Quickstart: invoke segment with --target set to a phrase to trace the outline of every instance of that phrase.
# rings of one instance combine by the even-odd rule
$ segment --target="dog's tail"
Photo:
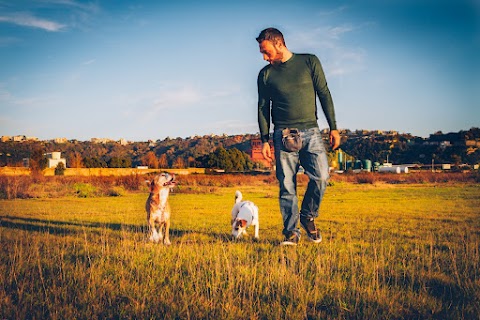
[[[235,203],[238,203],[242,201],[242,194],[241,192],[237,190],[235,193]]]

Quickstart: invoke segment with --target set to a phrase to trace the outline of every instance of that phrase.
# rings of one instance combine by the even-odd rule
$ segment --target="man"
[[[270,119],[274,126],[273,138],[276,166],[276,176],[280,185],[279,200],[284,226],[283,230],[284,240],[281,245],[296,245],[300,238],[300,231],[298,227],[298,218],[310,241],[317,243],[323,241],[320,232],[316,227],[314,220],[318,215],[320,204],[324,194],[329,176],[329,167],[325,148],[317,121],[317,95],[330,129],[330,144],[334,150],[340,145],[340,136],[336,126],[334,106],[320,61],[314,54],[293,54],[286,46],[282,33],[274,28],[266,28],[256,39],[259,44],[260,52],[268,63],[259,73],[257,82],[258,90],[258,121],[263,144],[262,153],[266,160],[273,161],[269,142]],[[301,165],[310,179],[299,211],[298,205],[296,176]]]

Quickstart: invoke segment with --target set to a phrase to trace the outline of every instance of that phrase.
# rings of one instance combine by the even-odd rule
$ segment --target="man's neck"
[[[284,53],[283,55],[282,62],[283,63],[284,63],[290,59],[293,55],[293,53],[287,49]]]

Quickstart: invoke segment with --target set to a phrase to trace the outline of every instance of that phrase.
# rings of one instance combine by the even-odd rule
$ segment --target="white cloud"
[[[349,8],[349,6],[343,5],[344,6],[340,6],[329,11],[321,11],[319,14],[319,16],[325,17],[326,16],[335,16],[343,12]]]
[[[198,89],[188,86],[178,88],[162,90],[158,97],[154,101],[154,109],[157,110],[165,108],[182,106],[197,103],[205,98]]]
[[[68,23],[69,27],[78,29],[87,30],[91,28],[91,18],[101,10],[98,4],[91,2],[84,2],[68,0],[46,0],[47,3],[56,7],[62,6],[66,8],[63,9],[71,12],[69,15],[69,21]]]
[[[350,32],[355,29],[351,26],[347,25],[343,25],[343,26],[330,27],[327,31],[327,35],[331,38],[335,39],[339,39],[341,35]]]
[[[6,102],[12,99],[12,96],[10,92],[9,92],[0,85],[0,101]]]
[[[258,125],[256,121],[249,122],[244,119],[240,119],[238,120],[231,120],[219,121],[208,123],[208,126],[204,126],[196,130],[201,129],[207,133],[209,129],[213,134],[213,132],[218,133],[232,134],[247,133],[253,133],[258,132]]]
[[[197,104],[204,101],[210,101],[214,102],[214,100],[232,95],[232,94],[238,90],[235,88],[228,90],[207,91],[192,85],[187,85],[176,87],[170,85],[161,88],[153,101],[153,106],[152,111],[157,111],[166,108],[173,108],[196,105]]]
[[[52,96],[21,97],[19,97],[12,93],[7,89],[5,87],[1,82],[0,85],[0,101],[2,103],[0,108],[12,108],[17,111],[19,107],[29,108],[34,109],[42,108],[45,106],[51,105],[56,102],[57,98]]]
[[[35,17],[30,14],[26,13],[16,13],[10,15],[4,16],[0,16],[0,22],[4,22],[11,23],[21,26],[36,28],[52,32],[56,32],[60,31],[66,27],[65,25],[52,21]]]
[[[15,25],[39,29],[51,32],[57,32],[65,30],[67,26],[71,28],[83,28],[89,22],[91,15],[100,12],[100,7],[95,2],[87,2],[83,3],[79,1],[67,0],[38,0],[35,4],[30,4],[26,7],[19,3],[10,4],[7,8],[11,12],[5,11],[0,14],[0,22],[15,24]],[[37,10],[46,8],[58,10],[62,9],[62,18],[70,21],[67,23],[61,23],[49,18],[41,18],[36,14]],[[2,4],[0,1],[0,9]],[[0,47],[2,44],[0,41]]]
[[[96,60],[95,59],[91,59],[91,60],[86,61],[81,64],[85,65],[88,65],[93,64]]]
[[[365,68],[365,61],[367,54],[366,50],[362,48],[350,46],[349,42],[343,41],[343,37],[352,32],[357,31],[366,25],[360,25],[356,26],[347,24],[336,26],[324,26],[316,28],[304,30],[298,30],[290,35],[291,40],[287,40],[292,43],[293,52],[308,52],[316,54],[320,58],[325,70],[328,75],[334,76],[338,76],[356,72]]]
[[[298,30],[293,32],[288,40],[296,45],[308,46],[312,46],[316,47],[320,45],[326,46],[328,48],[338,46],[342,36],[359,28],[348,24],[344,24],[337,26],[323,26],[315,28]]]
[[[107,104],[114,106],[121,106],[121,116],[127,118],[138,117],[139,121],[143,122],[154,118],[158,115],[165,112],[175,110],[182,114],[188,113],[188,110],[197,110],[200,105],[204,108],[215,108],[221,105],[225,105],[225,101],[239,92],[239,88],[233,87],[223,90],[212,90],[192,84],[181,84],[168,83],[140,92],[133,94],[124,92],[116,96],[112,96],[110,100]]]
[[[98,5],[92,2],[88,3],[82,3],[77,1],[69,0],[44,0],[43,3],[55,5],[62,5],[87,11],[92,12],[98,12],[99,8]]]

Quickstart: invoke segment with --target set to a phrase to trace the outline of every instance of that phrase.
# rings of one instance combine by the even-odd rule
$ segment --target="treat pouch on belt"
[[[286,150],[292,152],[298,152],[302,147],[302,140],[299,132],[298,129],[294,128],[286,128],[282,130],[282,142]]]

